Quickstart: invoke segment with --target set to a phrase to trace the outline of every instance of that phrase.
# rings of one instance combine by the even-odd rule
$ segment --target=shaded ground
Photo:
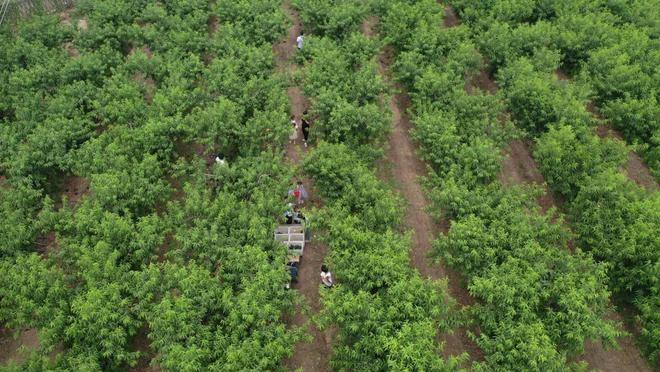
[[[129,369],[130,372],[140,372],[144,371],[149,372],[157,372],[161,371],[160,365],[151,366],[150,361],[157,355],[150,347],[151,342],[148,338],[149,330],[146,325],[139,330],[132,343],[132,350],[138,351],[144,354],[139,359],[137,365]]]
[[[386,155],[389,166],[388,173],[393,176],[397,188],[408,203],[406,213],[406,228],[413,232],[410,253],[410,264],[417,269],[422,277],[434,279],[448,279],[449,288],[451,296],[464,306],[475,303],[467,290],[463,279],[458,273],[432,261],[429,257],[432,247],[432,242],[439,232],[447,233],[449,226],[448,221],[442,221],[437,225],[426,209],[430,204],[418,179],[427,175],[427,167],[416,154],[416,147],[408,134],[412,127],[407,111],[410,106],[410,100],[406,93],[398,93],[393,96],[389,103],[390,108],[393,114],[393,126]],[[483,360],[483,354],[476,344],[469,339],[466,332],[467,328],[459,328],[453,333],[446,333],[439,335],[444,344],[443,352],[444,356],[457,355],[467,352],[472,360]],[[386,80],[391,80],[388,76],[389,70],[392,60],[392,49],[386,49],[380,56],[380,72]],[[363,25],[363,32],[371,37],[377,20],[370,18]],[[400,86],[395,86],[396,90],[401,90]]]
[[[446,6],[445,9],[444,26],[448,28],[460,25],[460,20],[454,9],[450,6]]]
[[[62,189],[62,195],[67,197],[69,205],[74,205],[78,203],[83,196],[89,192],[90,184],[90,180],[79,176],[71,175],[64,178]]]
[[[26,357],[25,353],[20,350],[21,347],[25,347],[27,351],[32,350],[37,350],[39,347],[39,341],[37,329],[27,329],[19,333],[18,338],[14,338],[13,331],[5,328],[0,328],[0,364],[4,364],[11,360],[17,363],[21,363]]]
[[[533,158],[528,145],[521,140],[514,140],[509,144],[505,150],[505,156],[502,163],[502,167],[499,176],[499,180],[504,184],[520,184],[527,183],[539,185],[544,187],[545,193],[537,199],[543,213],[547,212],[552,206],[559,206],[553,193],[548,190],[544,178],[540,172],[538,166]]]
[[[330,371],[329,363],[335,331],[331,330],[321,331],[311,322],[311,318],[321,310],[319,289],[320,281],[320,268],[328,251],[328,247],[316,241],[306,243],[304,254],[300,263],[298,281],[292,288],[296,290],[302,295],[309,307],[309,313],[298,307],[295,313],[287,319],[290,325],[301,326],[307,325],[308,334],[312,337],[311,342],[301,342],[297,344],[291,357],[284,361],[285,366],[293,371],[300,368],[304,371]],[[295,41],[302,28],[301,21],[297,13],[286,1],[283,9],[293,23],[289,29],[285,39],[273,46],[273,50],[276,56],[277,68],[280,73],[292,74],[297,68],[292,59],[296,52],[296,45]],[[309,104],[300,87],[293,86],[288,89],[291,113],[298,122]],[[301,160],[301,152],[307,152],[306,148],[302,147],[302,133],[298,127],[298,139],[287,147],[286,156],[294,166],[299,164]],[[310,195],[310,204],[318,206],[317,194],[312,180],[305,178],[303,182]]]
[[[626,336],[618,339],[619,350],[608,350],[599,342],[585,341],[585,352],[578,357],[577,360],[583,360],[587,362],[590,368],[600,370],[607,372],[612,371],[651,372],[652,370],[647,361],[640,353],[635,343],[633,336]],[[613,312],[608,315],[608,319],[625,324],[622,316],[617,312]],[[634,336],[636,332],[627,326],[623,328]]]
[[[207,27],[209,35],[212,35],[216,33],[218,29],[220,24],[219,19],[217,15],[213,15],[211,16],[210,16],[207,22]]]

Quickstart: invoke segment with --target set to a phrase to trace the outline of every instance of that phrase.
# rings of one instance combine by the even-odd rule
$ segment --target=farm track
[[[440,233],[446,234],[449,227],[448,221],[444,220],[436,223],[427,211],[429,202],[418,179],[427,175],[427,167],[416,154],[416,147],[409,135],[412,125],[407,111],[411,104],[408,95],[390,78],[390,66],[392,62],[391,50],[386,49],[379,57],[379,70],[384,79],[398,92],[391,98],[389,105],[393,115],[393,125],[386,154],[389,174],[394,179],[396,187],[407,202],[405,221],[406,228],[412,232],[412,238],[410,254],[410,264],[418,270],[422,277],[434,279],[447,279],[451,296],[462,306],[469,306],[475,302],[470,295],[460,274],[442,265],[433,263],[429,256],[434,238]],[[451,333],[439,334],[440,341],[444,342],[443,356],[458,355],[467,352],[471,360],[483,360],[483,354],[476,344],[467,337],[467,328],[462,327]],[[369,37],[373,36],[378,19],[372,16],[364,22],[362,30]]]
[[[309,312],[299,307],[294,314],[287,319],[289,324],[293,326],[306,326],[308,334],[312,336],[311,342],[301,342],[297,344],[291,357],[284,361],[285,366],[292,370],[301,369],[305,371],[330,371],[329,362],[332,349],[332,342],[334,332],[332,329],[320,331],[312,321],[312,317],[319,313],[321,309],[319,286],[319,272],[328,250],[327,246],[317,241],[313,241],[306,244],[305,254],[300,263],[298,282],[293,286],[304,298],[309,307]],[[295,40],[302,28],[302,23],[299,16],[289,3],[285,2],[283,6],[285,12],[294,24],[288,31],[286,38],[273,47],[278,71],[291,77],[297,68],[292,59],[296,52]],[[288,89],[291,113],[296,119],[300,119],[309,105],[309,101],[304,97],[301,87],[293,86]],[[289,144],[286,150],[286,154],[293,166],[300,166],[301,153],[305,153],[308,149],[301,147],[302,135],[299,131],[299,139]],[[311,196],[309,203],[315,206],[320,206],[320,202],[315,191],[313,180],[304,177],[303,181]]]
[[[513,140],[506,149],[499,180],[505,184],[515,184],[530,183],[544,186],[546,192],[537,200],[544,214],[551,206],[561,210],[561,201],[548,188],[535,160],[534,161],[529,143],[519,140]],[[618,338],[618,349],[607,349],[599,342],[585,341],[585,353],[573,358],[574,361],[586,361],[590,368],[607,372],[652,371],[648,363],[642,356],[631,336]],[[473,84],[481,90],[495,95],[499,87],[485,71],[481,71],[479,75],[473,79]],[[460,20],[453,20],[457,13],[450,7],[446,7],[445,12],[445,25],[452,24],[460,24]],[[606,318],[623,324],[623,316],[617,312],[611,312]],[[560,79],[566,80],[565,74],[558,74]],[[473,88],[468,85],[465,89],[470,93]],[[631,157],[640,157],[631,152]],[[568,248],[573,249],[572,241]],[[626,329],[627,332],[633,333],[631,329]],[[627,170],[630,177],[631,172]]]

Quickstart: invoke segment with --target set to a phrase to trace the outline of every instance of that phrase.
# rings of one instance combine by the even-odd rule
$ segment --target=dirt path
[[[445,10],[444,25],[446,28],[453,27],[460,25],[460,20],[454,9],[450,6],[448,5],[443,9]]]
[[[410,264],[420,272],[422,277],[434,279],[448,279],[450,294],[463,306],[474,304],[473,300],[466,288],[464,279],[456,272],[439,264],[434,263],[429,257],[433,241],[439,232],[447,233],[449,226],[448,221],[442,221],[437,225],[426,209],[430,204],[418,179],[427,175],[426,165],[420,160],[416,153],[416,147],[408,134],[412,127],[407,111],[411,104],[408,96],[404,93],[396,93],[388,103],[393,114],[393,126],[386,155],[388,166],[388,173],[394,177],[395,184],[403,197],[407,200],[406,220],[406,228],[413,232],[410,253]],[[472,360],[481,360],[484,356],[475,343],[470,340],[467,336],[465,328],[460,328],[453,333],[440,335],[442,340],[445,344],[443,350],[444,356],[457,355],[467,352]],[[382,53],[379,59],[380,63],[379,69],[381,74],[398,91],[402,91],[401,87],[394,83],[390,75],[390,67],[392,62],[391,49]],[[374,28],[378,22],[377,18],[371,17],[364,22],[362,29],[366,35],[372,37],[374,33]]]
[[[319,275],[321,266],[328,251],[328,247],[316,241],[311,241],[305,245],[305,251],[300,263],[298,281],[293,286],[305,299],[311,310],[306,312],[299,308],[289,320],[291,325],[300,326],[307,325],[308,334],[312,336],[311,342],[302,342],[296,345],[293,356],[284,362],[286,367],[295,370],[300,368],[304,371],[330,371],[329,362],[331,354],[333,334],[332,330],[321,331],[311,322],[311,318],[321,310],[319,289],[320,279]],[[295,41],[302,28],[302,23],[296,11],[292,9],[289,3],[285,1],[284,6],[285,12],[294,24],[288,31],[286,38],[273,47],[279,72],[292,76],[297,67],[292,59],[296,52],[296,45]],[[291,113],[299,121],[309,104],[300,87],[295,86],[288,89]],[[298,133],[298,139],[287,147],[286,156],[294,166],[300,165],[301,154],[308,150],[302,146],[302,134],[299,128]],[[304,178],[303,182],[311,196],[310,204],[318,206],[320,202],[315,197],[316,193],[312,179]]]

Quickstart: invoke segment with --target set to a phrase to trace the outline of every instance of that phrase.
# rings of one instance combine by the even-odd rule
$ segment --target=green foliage
[[[298,10],[304,24],[309,28],[312,33],[323,36],[328,36],[335,39],[341,39],[348,36],[352,32],[357,30],[366,16],[369,9],[365,2],[350,0],[294,0],[291,4]]]
[[[588,255],[567,253],[569,233],[553,210],[540,214],[536,198],[542,191],[537,188],[503,186],[495,181],[501,159],[501,149],[512,136],[510,125],[497,114],[506,109],[498,96],[491,97],[476,93],[473,97],[464,93],[465,78],[478,71],[481,63],[469,46],[470,31],[481,36],[482,49],[495,67],[506,66],[497,73],[503,97],[513,119],[533,136],[558,122],[577,123],[584,127],[592,122],[591,116],[585,109],[587,86],[569,84],[549,79],[559,63],[557,27],[548,21],[512,27],[508,23],[536,21],[539,17],[555,14],[564,6],[537,2],[492,1],[488,2],[456,1],[463,19],[471,23],[482,17],[475,28],[457,27],[466,31],[466,39],[447,43],[441,37],[429,38],[425,6],[403,1],[393,7],[384,30],[400,30],[406,23],[411,40],[419,35],[424,47],[390,34],[399,49],[394,73],[411,89],[416,139],[420,143],[422,156],[430,162],[434,170],[426,180],[437,216],[451,219],[450,231],[434,243],[435,253],[447,263],[467,273],[470,291],[480,302],[470,310],[481,332],[475,339],[486,355],[486,361],[472,366],[479,370],[567,370],[581,367],[567,362],[567,357],[579,354],[586,339],[599,339],[611,345],[619,334],[614,324],[603,319],[609,309],[606,266],[597,263]],[[602,156],[615,163],[627,154],[622,146],[602,146]],[[462,69],[453,66],[470,60],[470,68]]]
[[[586,93],[580,86],[564,83],[552,78],[550,74],[541,72],[536,72],[531,62],[524,58],[509,65],[499,72],[500,85],[505,89],[504,93],[513,119],[524,129],[533,135],[546,131],[549,125],[553,123],[569,123],[579,125],[584,125],[592,122],[591,115],[586,109]]]
[[[0,258],[7,256],[13,256],[30,249],[38,235],[42,233],[47,224],[44,218],[53,208],[53,202],[47,197],[42,199],[42,193],[26,185],[20,184],[13,187],[6,187],[0,182]]]
[[[648,294],[656,281],[656,266],[660,259],[657,248],[660,243],[658,239],[658,204],[659,200],[658,195],[644,196],[642,191],[624,176],[614,170],[610,170],[585,180],[571,205],[571,209],[575,219],[575,228],[582,243],[592,251],[596,257],[610,263],[610,279],[615,290],[635,294]]]
[[[72,344],[72,352],[76,354],[83,354],[106,359],[110,367],[117,367],[126,362],[130,364],[135,363],[138,354],[126,351],[130,339],[137,331],[139,323],[132,312],[129,300],[121,294],[122,289],[120,285],[114,283],[100,288],[92,288],[84,294],[73,299],[71,304],[72,322],[65,331],[67,337]]]
[[[622,165],[628,158],[628,151],[623,143],[617,139],[602,140],[585,128],[581,127],[572,127],[568,125],[559,125],[550,127],[548,132],[537,139],[537,145],[534,155],[546,180],[555,191],[565,196],[574,197],[584,180],[607,169],[615,169]]]
[[[295,295],[282,287],[289,277],[283,265],[287,250],[273,242],[272,230],[283,209],[282,198],[292,173],[279,156],[290,130],[285,80],[273,72],[275,65],[271,43],[283,36],[287,23],[279,0],[208,3],[204,1],[84,1],[77,2],[68,26],[56,16],[27,18],[0,33],[4,47],[0,54],[0,165],[2,176],[0,188],[0,265],[8,275],[0,280],[0,321],[11,328],[38,328],[42,350],[33,354],[22,367],[28,370],[126,370],[138,361],[133,338],[145,324],[157,361],[165,369],[276,370],[302,335],[302,330],[286,328],[281,316],[292,309]],[[69,185],[69,176],[91,182],[89,192],[53,203]],[[378,49],[375,43],[354,37],[350,44],[359,60]],[[212,151],[224,151],[230,166],[209,168],[200,157]],[[364,85],[372,83],[370,69],[364,68]],[[215,18],[223,25],[217,31],[208,28]],[[197,292],[188,290],[194,280],[201,283]],[[24,253],[39,248],[42,257]],[[48,246],[34,247],[39,240],[48,240]],[[52,362],[47,354],[59,346]],[[75,26],[83,17],[88,27]],[[169,260],[154,269],[154,261]]]
[[[345,212],[357,215],[360,219],[361,223],[377,231],[382,231],[388,227],[397,225],[403,219],[403,205],[402,200],[394,195],[392,191],[385,187],[357,156],[346,145],[338,144],[320,143],[315,150],[304,159],[303,168],[315,181],[322,196],[333,200],[340,209],[345,207]]]
[[[312,136],[332,143],[345,143],[355,146],[363,145],[382,140],[389,130],[391,123],[389,110],[383,103],[387,88],[379,73],[373,56],[377,48],[374,42],[363,36],[351,34],[346,43],[340,44],[328,38],[308,38],[303,52],[304,58],[310,62],[305,65],[303,87],[306,95],[315,101],[310,113],[318,118],[312,127]]]
[[[18,254],[13,258],[6,258],[0,261],[0,268],[3,274],[0,280],[0,320],[9,327],[40,327],[48,330],[40,335],[42,343],[53,346],[59,340],[50,338],[54,335],[48,333],[61,329],[66,320],[68,313],[68,301],[71,295],[71,290],[68,286],[67,280],[63,272],[54,267],[38,255],[34,254]]]
[[[215,3],[214,8],[218,15],[223,28],[226,22],[238,25],[244,34],[243,38],[251,43],[257,44],[266,43],[271,44],[280,39],[285,33],[287,26],[286,16],[281,8],[281,1],[277,0],[243,0],[239,1],[231,0],[221,0]]]

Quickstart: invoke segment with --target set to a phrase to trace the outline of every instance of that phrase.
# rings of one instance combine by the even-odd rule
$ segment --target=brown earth
[[[547,212],[551,207],[555,207],[559,205],[555,198],[554,194],[548,189],[544,179],[538,168],[538,166],[533,158],[528,145],[521,140],[511,141],[505,150],[505,156],[502,163],[502,167],[499,176],[499,180],[504,184],[514,185],[526,183],[539,185],[544,187],[545,193],[537,199],[543,213]]]
[[[138,351],[142,353],[141,357],[140,357],[136,366],[130,368],[128,372],[158,372],[162,370],[158,365],[151,366],[150,361],[157,355],[151,348],[151,342],[148,337],[149,329],[146,325],[139,330],[132,343],[132,350]]]
[[[445,9],[444,26],[447,28],[454,27],[460,25],[460,20],[454,9],[450,6],[446,5]]]
[[[430,204],[418,179],[427,175],[427,167],[416,154],[416,148],[409,135],[412,126],[407,112],[411,104],[408,95],[404,93],[396,93],[388,103],[393,114],[393,126],[386,155],[390,174],[394,176],[396,186],[407,202],[406,217],[406,228],[412,232],[410,259],[411,265],[417,269],[422,277],[436,280],[447,279],[451,296],[462,306],[472,305],[474,301],[466,288],[464,279],[455,271],[433,262],[429,257],[434,237],[441,232],[446,234],[449,227],[448,220],[435,224],[427,209]],[[440,334],[440,340],[444,343],[443,352],[444,356],[457,355],[467,352],[472,360],[483,360],[483,354],[476,344],[467,335],[468,328],[462,327],[453,332]],[[392,82],[389,71],[393,55],[391,49],[386,48],[379,58],[380,63],[379,70],[386,80]],[[362,25],[366,35],[372,36],[376,22],[371,17]],[[401,91],[401,87],[391,82],[397,90]]]
[[[11,360],[19,364],[25,360],[26,354],[25,352],[21,352],[21,347],[25,347],[29,351],[38,349],[40,344],[37,329],[26,329],[20,332],[17,338],[14,337],[13,331],[5,328],[0,328],[0,364],[3,364]]]
[[[632,336],[627,336],[618,338],[618,349],[613,350],[607,349],[599,342],[585,341],[585,352],[578,356],[577,360],[582,360],[586,361],[591,369],[601,370],[607,372],[622,372],[626,371],[635,372],[651,372],[652,370],[647,361],[640,353]],[[611,312],[606,318],[625,325],[623,317],[617,312]],[[626,326],[625,329],[629,334],[636,334],[631,328]]]
[[[220,25],[219,18],[217,15],[214,15],[210,16],[207,22],[207,24],[208,34],[211,36],[216,33]]]
[[[296,345],[293,355],[284,362],[286,367],[295,370],[301,367],[303,371],[330,371],[329,362],[332,350],[333,332],[329,330],[321,331],[311,322],[311,318],[321,311],[320,290],[320,268],[323,263],[328,250],[327,246],[318,242],[312,241],[305,245],[304,255],[300,262],[298,282],[291,287],[298,291],[304,298],[306,303],[310,306],[309,313],[299,307],[289,320],[291,326],[306,327],[308,334],[312,336],[311,342],[301,342]]]
[[[88,193],[90,189],[90,180],[79,176],[72,175],[64,178],[62,191],[64,196],[67,198],[70,205],[74,205],[78,203],[82,197]]]
[[[57,237],[55,231],[52,231],[39,237],[36,241],[36,247],[38,252],[41,253],[42,257],[46,258],[52,251],[57,249],[58,247]]]
[[[330,371],[329,362],[332,350],[332,344],[336,331],[331,329],[323,331],[319,330],[312,322],[312,317],[320,312],[321,306],[319,289],[320,281],[320,268],[324,261],[328,250],[327,246],[317,241],[311,241],[305,245],[304,255],[301,259],[298,276],[298,282],[291,287],[300,293],[309,307],[309,312],[299,307],[287,320],[290,326],[302,326],[306,328],[312,340],[308,342],[301,342],[296,345],[292,356],[284,361],[284,365],[292,370],[301,369],[305,371]],[[293,22],[292,26],[288,30],[286,38],[272,47],[276,57],[277,69],[281,74],[292,74],[298,67],[291,61],[296,52],[296,45],[295,40],[300,33],[302,26],[300,18],[287,1],[283,6],[285,12]],[[298,122],[309,104],[300,87],[292,86],[288,90],[291,114]],[[286,152],[288,158],[293,166],[299,166],[301,159],[301,152],[306,152],[307,148],[302,147],[302,133],[298,127],[298,139],[288,145]],[[303,182],[310,195],[309,205],[320,207],[312,179],[304,178]]]

